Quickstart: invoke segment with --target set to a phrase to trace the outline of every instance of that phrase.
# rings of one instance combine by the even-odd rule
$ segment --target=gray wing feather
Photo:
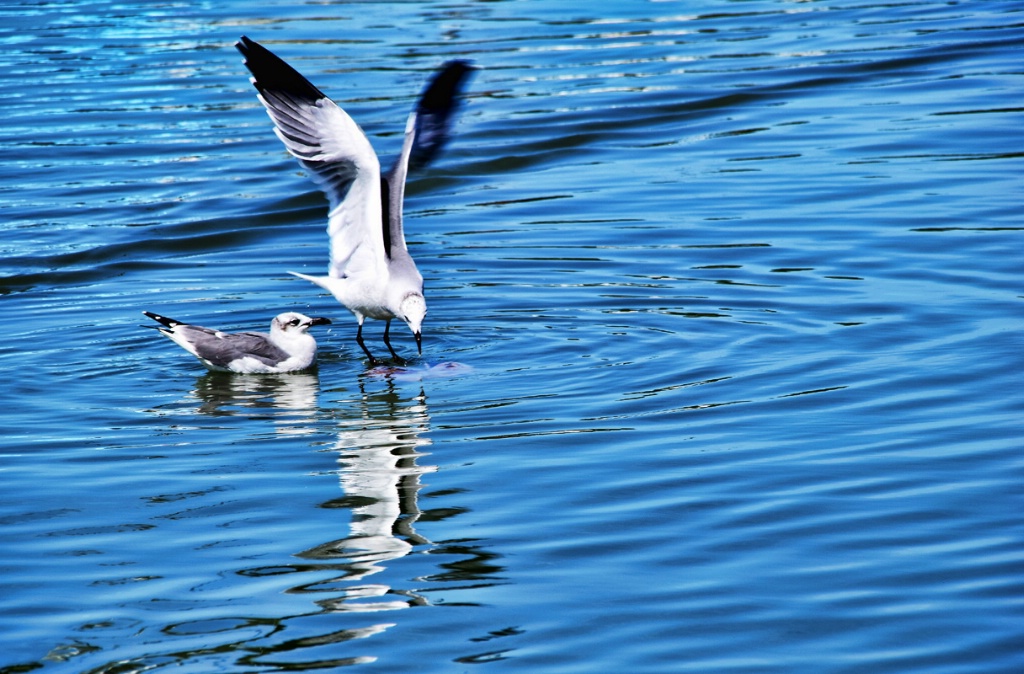
[[[229,334],[197,326],[179,326],[176,332],[183,333],[195,349],[196,355],[218,367],[227,368],[231,362],[247,357],[253,358],[269,366],[274,366],[289,358],[288,354],[271,342],[266,334],[248,332]]]
[[[386,201],[385,205],[386,221],[382,223],[384,230],[385,249],[389,258],[394,258],[394,249],[406,250],[403,226],[403,209],[405,186],[409,165],[409,161],[416,137],[416,113],[409,115],[406,127],[405,136],[401,152],[395,163],[384,179],[386,186]]]

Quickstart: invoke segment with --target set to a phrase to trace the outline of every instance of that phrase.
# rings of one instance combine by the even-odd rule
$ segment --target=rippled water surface
[[[1024,663],[1024,5],[1017,1],[915,2],[355,2],[25,2],[0,7],[0,305],[3,319],[0,466],[0,672],[257,672],[344,669],[371,672],[1022,672]],[[338,303],[286,271],[320,274],[326,263],[325,200],[274,136],[232,43],[243,33],[277,51],[351,112],[385,159],[397,152],[405,118],[429,73],[449,57],[477,63],[452,141],[438,163],[410,179],[406,233],[429,290],[423,356],[404,369],[369,368],[354,341],[355,322]],[[222,329],[259,330],[286,308],[326,317],[317,372],[285,376],[216,375],[141,323],[143,309]],[[392,340],[403,354],[416,352],[410,334],[396,324]],[[379,351],[381,323],[365,330]]]

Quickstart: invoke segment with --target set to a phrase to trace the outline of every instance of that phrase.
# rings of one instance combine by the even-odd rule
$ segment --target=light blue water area
[[[465,2],[11,2],[0,9],[0,306],[3,318],[0,465],[0,672],[357,670],[371,672],[1018,672],[1024,669],[1024,217],[1024,9],[1019,2]],[[370,368],[355,342],[355,320],[330,297],[286,272],[322,273],[327,260],[324,198],[275,137],[233,44],[244,33],[280,54],[355,117],[388,166],[422,83],[447,58],[477,63],[451,144],[437,163],[409,180],[405,234],[428,287],[423,355],[405,368]],[[262,330],[283,309],[327,316],[316,372],[277,376],[217,375],[142,323],[142,309],[227,330]],[[405,356],[416,353],[411,334],[396,322],[391,339]],[[363,332],[380,353],[382,325],[371,320]]]

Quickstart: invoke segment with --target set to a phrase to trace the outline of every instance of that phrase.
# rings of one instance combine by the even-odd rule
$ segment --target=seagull
[[[389,342],[390,321],[397,318],[406,323],[415,337],[418,353],[422,354],[421,326],[427,310],[423,292],[423,279],[406,247],[402,221],[402,212],[407,171],[428,164],[447,141],[449,126],[462,85],[474,67],[466,60],[445,62],[422,93],[415,111],[408,117],[402,149],[392,168],[382,176],[379,160],[364,132],[342,108],[276,55],[243,35],[235,46],[242,54],[259,97],[275,126],[274,131],[289,152],[305,167],[329,199],[328,230],[330,242],[330,260],[327,277],[288,272],[326,289],[356,317],[359,325],[355,339],[373,366],[378,362],[363,341],[362,330],[365,318],[385,321],[383,340],[395,361],[404,362]]]
[[[185,323],[143,310],[144,315],[158,322],[161,326],[142,326],[156,329],[200,360],[209,370],[242,373],[284,373],[305,370],[314,365],[317,347],[315,339],[306,332],[312,326],[332,323],[328,318],[311,318],[296,312],[281,313],[272,320],[270,334],[252,332],[230,333]]]

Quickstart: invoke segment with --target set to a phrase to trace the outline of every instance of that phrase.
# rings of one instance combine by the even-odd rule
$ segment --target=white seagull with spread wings
[[[328,229],[330,240],[330,261],[328,275],[318,277],[289,272],[323,287],[356,316],[359,325],[356,340],[373,365],[378,362],[363,342],[362,328],[365,317],[385,321],[384,342],[394,359],[402,361],[389,342],[390,321],[398,317],[408,325],[422,354],[421,325],[426,313],[422,277],[407,249],[403,231],[402,212],[406,176],[410,166],[426,165],[446,142],[449,123],[456,108],[456,98],[473,66],[460,60],[445,63],[422,93],[415,112],[409,117],[401,153],[388,173],[382,176],[379,161],[366,135],[345,111],[280,58],[244,35],[236,46],[243,55],[260,99],[275,126],[275,133],[312,176],[329,200]]]

